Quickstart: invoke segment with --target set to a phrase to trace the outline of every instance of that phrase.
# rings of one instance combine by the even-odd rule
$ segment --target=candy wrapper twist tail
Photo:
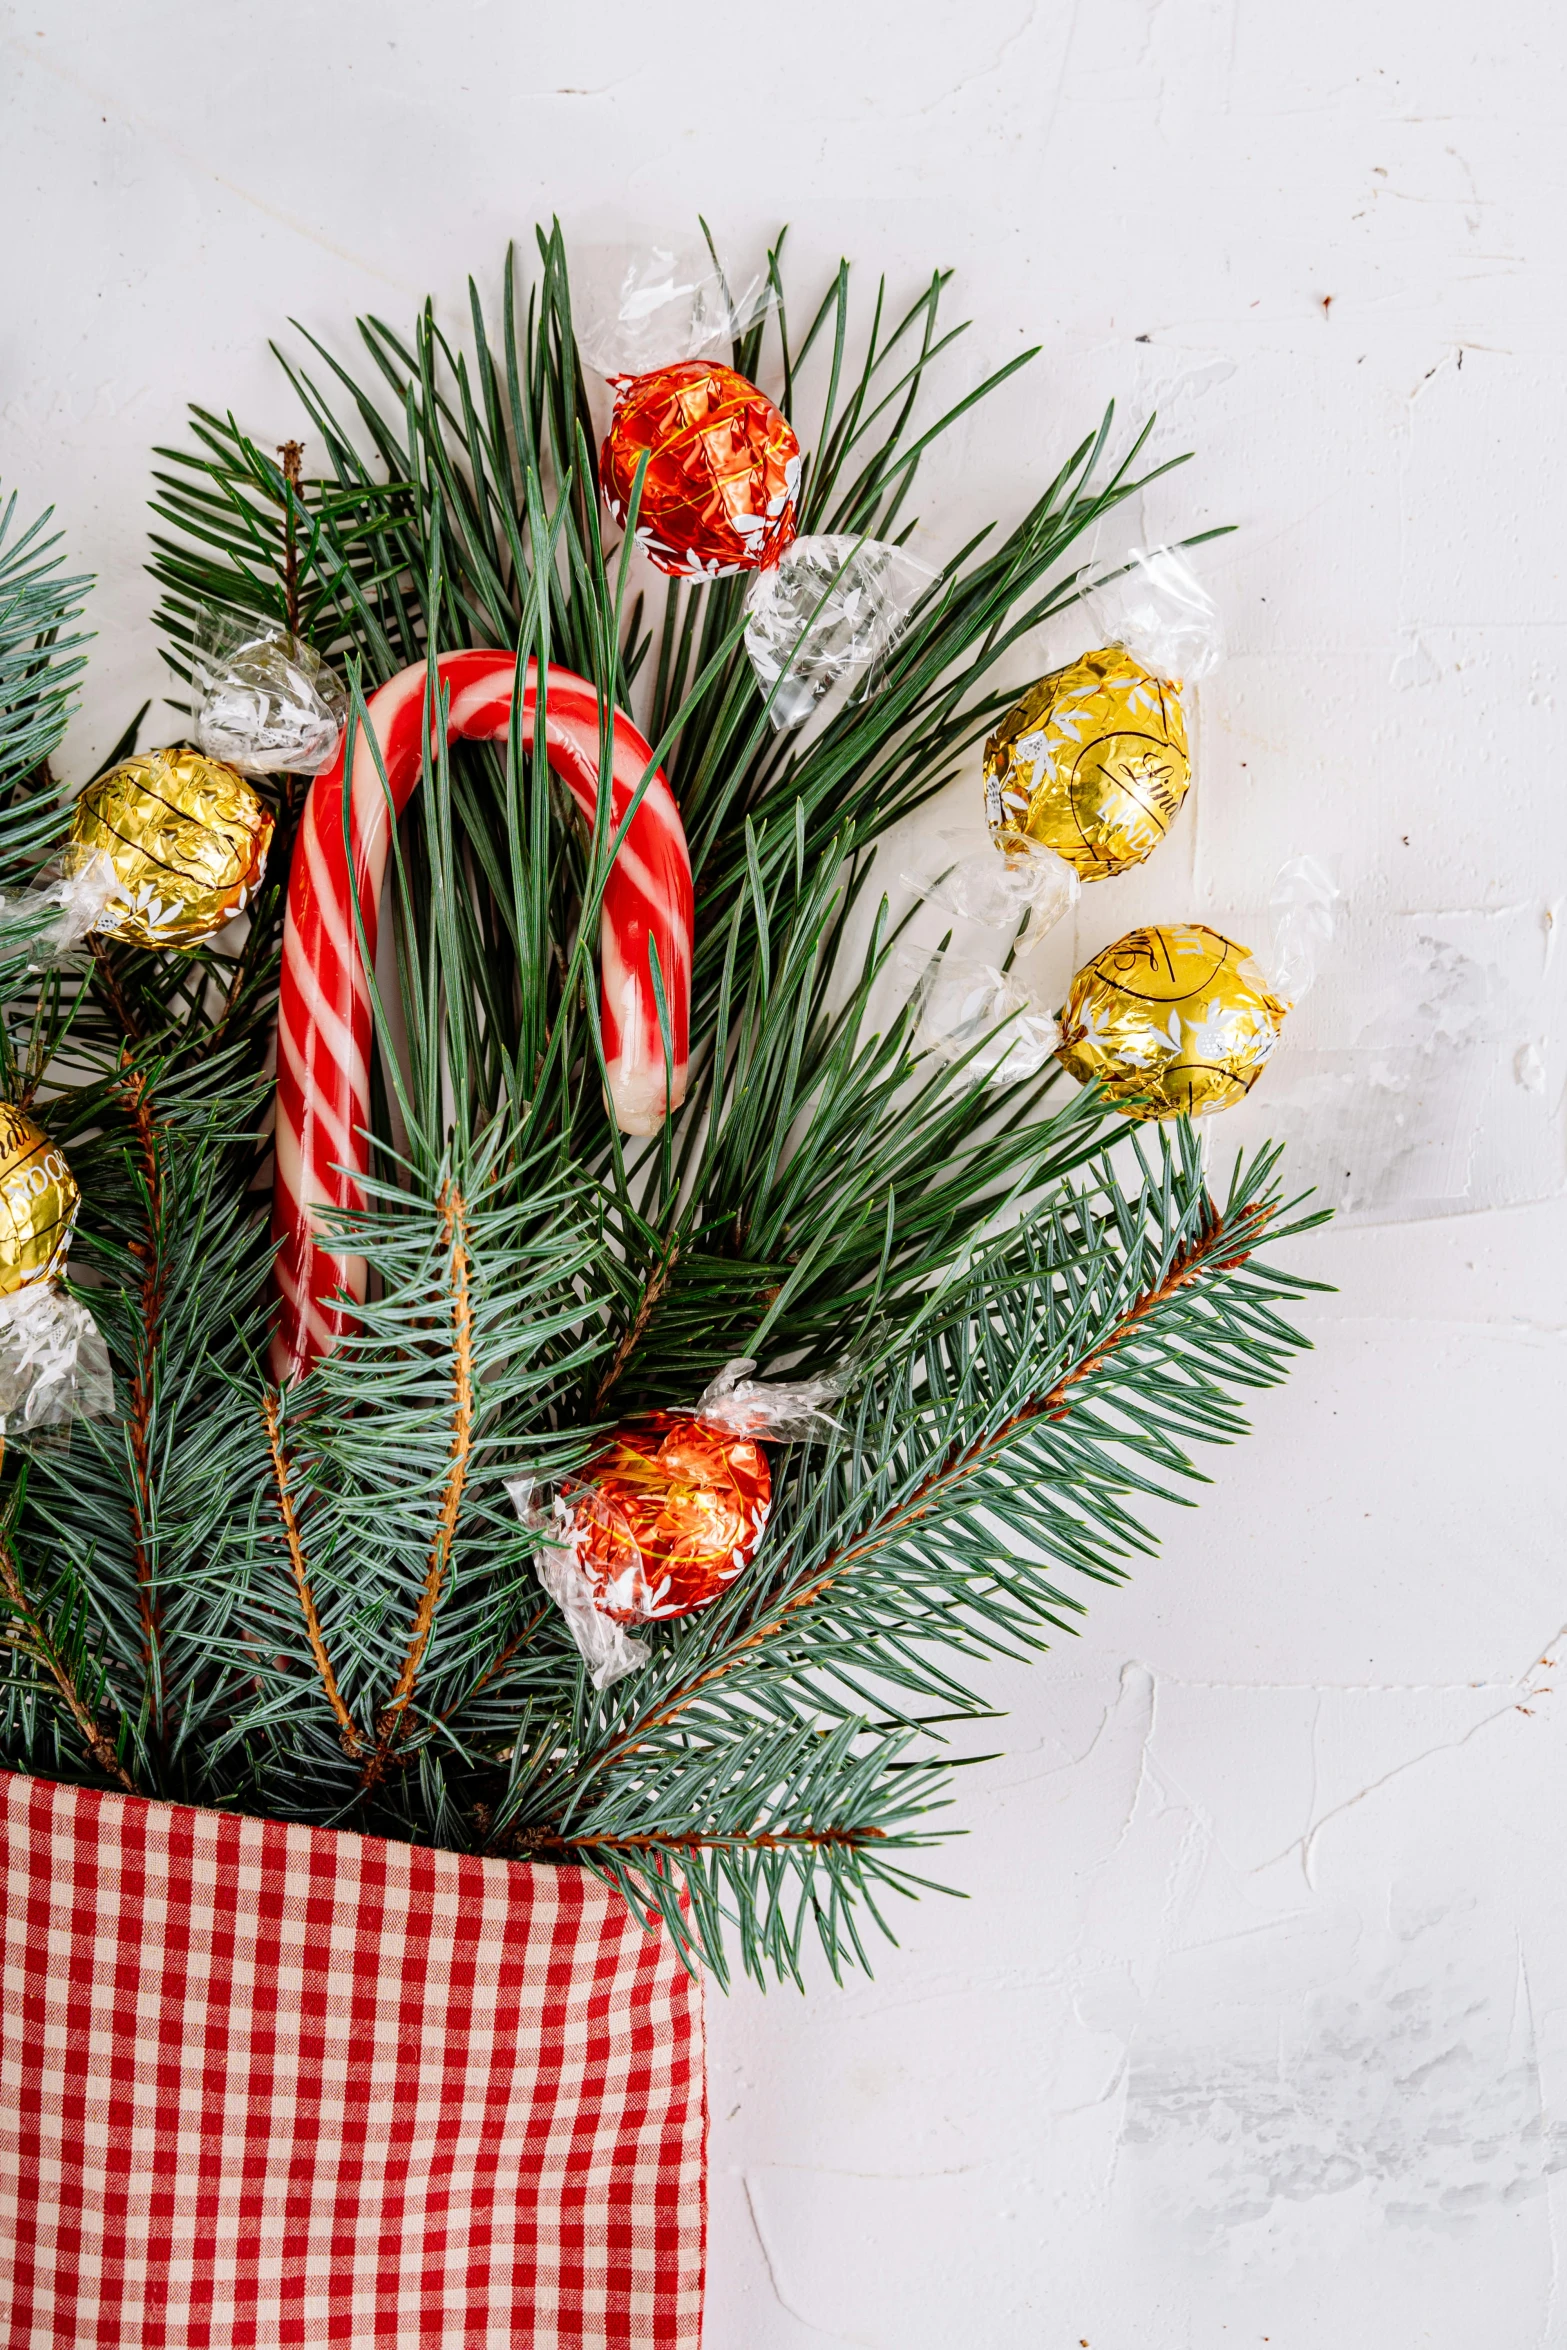
[[[0,963],[24,957],[29,971],[42,972],[65,968],[84,955],[90,936],[101,927],[107,910],[125,895],[112,858],[102,851],[92,851],[71,871],[43,886],[0,893]]]
[[[1150,550],[1130,547],[1122,569],[1086,592],[1085,603],[1106,643],[1120,644],[1160,679],[1188,686],[1212,674],[1224,660],[1225,640],[1222,620],[1216,605],[1180,549],[1166,545]]]

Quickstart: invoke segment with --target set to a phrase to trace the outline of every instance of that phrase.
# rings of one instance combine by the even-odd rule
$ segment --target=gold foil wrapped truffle
[[[1191,779],[1186,734],[1178,688],[1152,673],[1120,645],[1089,653],[1037,682],[1003,719],[984,749],[987,822],[998,837],[1025,835],[1068,860],[1085,882],[1118,874],[1143,861],[1160,842],[1179,809]]]
[[[1175,924],[1133,930],[1078,971],[1059,1017],[1061,1040],[1057,1057],[1078,1081],[1099,1080],[1108,1098],[1128,1117],[1143,1119],[1205,1115],[1242,1099],[1273,1052],[1288,1007],[1273,994],[1249,951],[1203,925]]]
[[[168,749],[128,758],[87,787],[76,803],[67,870],[80,871],[96,854],[108,855],[121,887],[94,925],[99,932],[142,947],[189,947],[211,936],[245,907],[264,873],[274,820],[250,784],[232,767],[189,749]]]
[[[63,1269],[79,1204],[78,1189],[63,1155],[29,1116],[10,1104],[0,1103],[0,1296],[50,1279]]]

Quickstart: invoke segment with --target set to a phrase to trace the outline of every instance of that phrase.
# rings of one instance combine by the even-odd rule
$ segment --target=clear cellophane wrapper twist
[[[899,876],[918,899],[960,922],[972,923],[1000,937],[1017,937],[1018,952],[1030,952],[1077,903],[1081,886],[1076,871],[1064,858],[1019,832],[993,838],[973,828],[948,828],[935,835]]]
[[[1038,1075],[1052,1059],[1059,1041],[1058,1025],[1016,970],[946,947],[924,958],[912,949],[903,950],[899,963],[915,1009],[915,1048],[945,1063],[959,1065],[964,1079],[973,1084],[1011,1085]]]
[[[896,964],[915,1010],[915,1049],[956,1066],[969,1083],[1012,1084],[1039,1074],[1059,1042],[1055,1020],[1031,983],[1027,956],[1077,902],[1081,883],[1066,860],[1022,834],[997,841],[969,826],[939,832],[900,876],[921,902],[957,927],[932,950],[910,945],[900,950]]]
[[[627,1621],[656,1621],[706,1603],[746,1565],[766,1527],[771,1487],[762,1442],[796,1442],[831,1433],[835,1424],[826,1409],[847,1384],[842,1374],[795,1381],[755,1381],[755,1363],[741,1358],[725,1366],[689,1413],[648,1413],[623,1424],[600,1445],[579,1475],[552,1492],[526,1476],[507,1482],[521,1523],[539,1538],[536,1563],[540,1581],[561,1611],[595,1688],[602,1690],[649,1661],[651,1649],[627,1631]],[[670,1557],[648,1554],[650,1529],[672,1536],[681,1554],[672,1575]],[[670,1482],[661,1492],[653,1481],[666,1463]]]
[[[772,296],[764,274],[730,282],[705,248],[672,242],[598,255],[596,268],[590,262],[576,291],[574,324],[579,351],[587,364],[606,378],[647,373],[682,360],[724,354],[763,316]]]
[[[107,909],[125,894],[111,859],[101,851],[93,851],[74,870],[38,886],[0,893],[0,964],[22,957],[31,970],[41,972],[67,967],[84,954]]]
[[[746,597],[746,649],[776,730],[801,726],[835,685],[873,670],[890,649],[936,575],[899,545],[840,534],[819,534],[796,538],[776,562],[755,576]]]
[[[1271,990],[1289,1007],[1298,1004],[1316,982],[1334,935],[1339,890],[1323,862],[1309,853],[1286,861],[1275,878],[1269,901],[1273,922],[1272,949],[1263,959]]]
[[[200,695],[194,731],[202,752],[251,776],[279,773],[317,774],[332,763],[347,714],[348,698],[342,683],[310,643],[279,625],[252,617],[207,614],[196,643],[192,677]]]
[[[647,1644],[630,1636],[621,1623],[596,1607],[593,1587],[579,1559],[580,1538],[574,1512],[563,1496],[527,1476],[506,1481],[506,1489],[523,1527],[538,1538],[535,1559],[536,1572],[547,1595],[557,1604],[588,1672],[592,1686],[601,1691],[646,1664],[652,1655]]]
[[[88,1310],[52,1280],[21,1287],[0,1297],[0,1433],[6,1443],[62,1443],[75,1418],[111,1418],[116,1405],[106,1342]]]
[[[1157,677],[1181,684],[1193,684],[1213,673],[1225,656],[1223,621],[1213,600],[1181,550],[1167,545],[1148,550],[1128,548],[1122,567],[1087,592],[1085,602],[1102,642],[1122,645]]]

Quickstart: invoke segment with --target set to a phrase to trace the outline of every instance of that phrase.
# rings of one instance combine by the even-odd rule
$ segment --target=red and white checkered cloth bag
[[[701,1995],[669,1946],[583,1871],[477,1860],[373,1839],[77,1790],[0,1773],[4,1923],[0,2051],[0,2340],[11,2350],[229,2350],[229,2346],[338,2344],[384,2350],[699,2349],[705,2249],[705,2092]]]

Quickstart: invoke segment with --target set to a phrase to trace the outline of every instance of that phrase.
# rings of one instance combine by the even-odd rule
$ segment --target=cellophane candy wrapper
[[[975,958],[946,949],[926,958],[905,949],[899,965],[912,987],[916,1013],[916,1048],[948,1063],[962,1063],[964,1076],[970,1083],[1011,1084],[1036,1076],[1054,1056],[1060,1039],[1057,1023],[1014,974]]]
[[[65,968],[85,952],[90,935],[99,928],[106,909],[125,893],[110,856],[100,851],[91,853],[77,869],[40,887],[0,893],[0,964],[22,956],[31,970],[41,972]]]
[[[602,261],[599,270],[590,269],[577,294],[574,324],[579,351],[587,364],[608,378],[645,373],[681,360],[715,354],[738,340],[766,312],[772,289],[761,273],[730,283],[704,247],[658,243]]]
[[[801,726],[833,686],[883,659],[936,574],[898,545],[841,534],[817,534],[795,539],[774,565],[757,573],[747,593],[745,645],[776,730]]]
[[[524,1527],[540,1538],[535,1563],[541,1584],[560,1609],[595,1688],[602,1691],[647,1663],[652,1653],[647,1644],[630,1636],[622,1625],[596,1607],[590,1582],[578,1560],[573,1512],[559,1495],[545,1493],[531,1476],[508,1480],[505,1488]]]
[[[844,1392],[846,1373],[793,1381],[756,1381],[754,1361],[739,1359],[725,1366],[691,1411],[640,1414],[613,1432],[561,1494],[542,1494],[530,1477],[508,1481],[507,1488],[523,1524],[540,1537],[537,1571],[546,1590],[559,1606],[594,1687],[602,1690],[649,1661],[650,1649],[625,1631],[626,1619],[653,1620],[683,1613],[714,1598],[748,1561],[766,1525],[771,1487],[761,1443],[803,1441],[829,1434],[836,1426],[825,1406]],[[663,1515],[673,1506],[678,1547],[666,1556],[644,1552],[642,1542],[670,1538]],[[673,1482],[660,1486],[658,1473],[673,1454]],[[686,1528],[694,1497],[707,1505]],[[614,1499],[617,1488],[628,1499],[625,1509]],[[693,1539],[702,1558],[690,1556]]]
[[[923,856],[903,869],[899,879],[922,900],[956,919],[1010,938],[1028,918],[1018,943],[1018,952],[1029,952],[1077,904],[1081,887],[1077,872],[1064,858],[1019,832],[996,837],[970,828],[951,828],[934,835]]]
[[[1089,591],[1084,599],[1103,642],[1121,644],[1160,678],[1191,685],[1214,672],[1224,657],[1224,628],[1216,605],[1181,552],[1168,545],[1149,550],[1133,547],[1127,551],[1124,570]]]
[[[310,643],[282,628],[252,619],[211,616],[197,645],[194,677],[201,693],[195,733],[202,752],[251,776],[279,773],[318,774],[332,763],[347,715],[349,699],[341,682]]]
[[[76,1417],[109,1418],[115,1410],[113,1383],[106,1344],[89,1311],[52,1281],[22,1287],[0,1297],[0,1433],[9,1446],[32,1439],[60,1442]]]
[[[1272,952],[1263,959],[1271,989],[1286,1005],[1297,1005],[1315,983],[1335,929],[1335,906],[1341,894],[1325,866],[1315,856],[1305,855],[1287,861],[1276,876],[1269,902],[1275,920]]]
[[[836,1432],[839,1425],[825,1407],[841,1398],[850,1383],[851,1373],[840,1371],[801,1380],[757,1380],[749,1376],[758,1368],[754,1359],[737,1358],[727,1363],[698,1399],[694,1416],[708,1425],[736,1435],[776,1442],[808,1441]]]

